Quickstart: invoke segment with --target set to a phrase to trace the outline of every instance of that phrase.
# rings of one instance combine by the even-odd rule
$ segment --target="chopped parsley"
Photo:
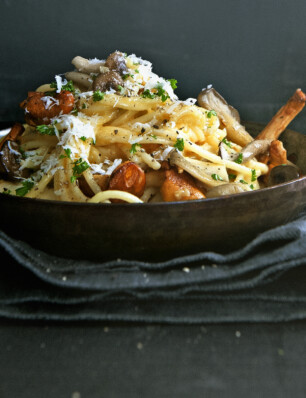
[[[254,188],[254,185],[252,184],[251,183],[250,187],[253,191]]]
[[[60,158],[60,159],[67,158],[71,159],[71,150],[70,148],[66,148],[65,150],[64,148],[65,155],[61,155]]]
[[[93,101],[96,102],[101,100],[105,98],[104,97],[105,93],[100,91],[101,90],[98,90],[94,92],[93,95]]]
[[[148,98],[153,99],[155,98],[155,95],[148,89],[147,89],[142,93],[142,97],[144,98]]]
[[[160,83],[158,83],[156,87],[157,91],[157,96],[160,96],[163,103],[164,102],[169,98],[169,96],[165,90],[163,89],[163,85]]]
[[[52,135],[56,135],[54,126],[42,125],[38,125],[36,128],[36,129],[40,134],[54,136]]]
[[[169,81],[171,86],[173,90],[177,88],[177,80],[175,79],[168,79],[168,81]]]
[[[139,73],[139,70],[137,69],[134,70],[136,71],[134,72]]]
[[[135,76],[129,73],[125,73],[127,74],[123,75],[122,79],[123,77],[123,80],[125,80],[129,77],[133,78]]]
[[[124,88],[120,85],[118,85],[117,88],[120,93],[122,93],[124,90]]]
[[[86,109],[87,108],[87,104],[84,102],[82,105],[82,109]]]
[[[249,184],[244,180],[243,179],[239,180],[240,183],[245,184]]]
[[[223,178],[217,174],[212,174],[211,176],[214,180],[219,181],[223,181]]]
[[[252,182],[256,181],[257,178],[256,171],[255,169],[252,169],[252,175],[251,180]]]
[[[211,110],[207,112],[207,117],[210,118],[213,116],[217,116],[217,115],[216,111],[212,110]]]
[[[243,160],[243,155],[241,152],[235,160],[236,163],[241,164]]]
[[[224,137],[221,142],[228,146],[229,148],[233,147],[231,145],[231,142],[230,142]]]
[[[85,142],[87,138],[84,136],[80,137],[81,140]]]
[[[27,156],[26,153],[22,148],[23,147],[19,147],[19,152],[21,153],[22,159],[26,159]]]
[[[90,167],[88,163],[81,158],[79,158],[72,164],[74,164],[73,171],[73,176],[71,177],[71,181],[72,183],[76,181],[76,179],[80,177],[83,172]]]
[[[24,180],[22,183],[22,187],[16,189],[15,191],[17,196],[21,196],[22,197],[26,195],[33,187],[34,186],[34,182],[30,180]]]
[[[11,194],[11,190],[7,189],[8,188],[4,188],[2,192],[3,194],[7,194],[7,195]]]
[[[183,151],[184,149],[184,140],[183,138],[179,138],[176,140],[176,144],[175,142],[174,147],[178,149],[179,151]]]
[[[150,135],[153,139],[157,139],[157,136],[154,134],[150,134]]]
[[[135,143],[131,145],[130,153],[134,154],[135,153],[136,153],[138,149],[137,148],[137,147],[141,147],[141,145],[137,143]]]
[[[229,179],[235,179],[236,177],[236,175],[234,174],[228,174]]]
[[[73,83],[71,79],[70,81],[69,81],[65,84],[61,86],[61,90],[69,91],[73,93],[75,92],[75,88]],[[55,88],[57,91],[58,87],[56,82],[52,82],[50,85],[51,88]]]
[[[72,114],[75,116],[79,115],[78,114],[78,110],[79,109],[75,108],[71,111],[71,115]]]

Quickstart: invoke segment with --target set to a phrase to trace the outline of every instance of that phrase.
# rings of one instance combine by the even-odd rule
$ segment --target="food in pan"
[[[25,125],[15,124],[8,135],[0,142],[0,192],[13,195],[65,201],[115,203],[129,202],[133,203],[194,200],[233,194],[254,190],[299,176],[299,170],[287,159],[286,152],[278,138],[280,134],[305,104],[305,94],[299,89],[259,135],[254,140],[241,124],[238,112],[232,107],[210,86],[202,90],[197,99],[179,100],[174,92],[178,82],[174,79],[164,79],[152,72],[152,64],[134,55],[129,55],[116,51],[105,60],[87,59],[77,56],[72,60],[75,70],[61,76],[57,75],[54,82],[41,86],[35,91],[28,93],[28,97],[20,104],[25,113]]]

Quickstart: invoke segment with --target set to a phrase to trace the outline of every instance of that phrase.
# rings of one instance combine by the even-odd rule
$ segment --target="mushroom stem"
[[[92,73],[99,73],[100,71],[100,67],[105,65],[105,63],[104,61],[98,62],[94,62],[92,63],[87,59],[80,56],[77,56],[73,58],[72,63],[79,72]]]
[[[304,107],[306,100],[306,96],[301,89],[297,89],[293,95],[288,101],[274,116],[268,124],[256,138],[256,140],[263,140],[263,139],[272,141],[277,140],[280,135],[286,128],[289,124]]]

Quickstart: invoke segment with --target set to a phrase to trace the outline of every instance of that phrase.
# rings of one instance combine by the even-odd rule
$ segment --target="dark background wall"
[[[52,80],[54,75],[69,70],[71,59],[76,55],[103,58],[116,49],[129,53],[133,52],[153,62],[156,73],[168,78],[176,78],[179,83],[178,95],[183,98],[197,95],[201,88],[211,83],[231,103],[239,109],[243,119],[268,122],[278,108],[289,98],[296,88],[306,89],[306,0],[252,0],[187,0],[89,0],[85,1],[71,0],[0,0],[0,13],[1,56],[0,63],[0,119],[5,121],[23,117],[17,105],[25,97],[28,90],[32,90],[42,83]],[[306,109],[291,126],[306,133]]]

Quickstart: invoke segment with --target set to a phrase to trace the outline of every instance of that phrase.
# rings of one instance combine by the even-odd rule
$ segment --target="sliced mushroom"
[[[267,185],[272,186],[291,181],[295,179],[300,177],[299,171],[298,168],[292,165],[279,165],[275,167],[270,171],[270,172]]]
[[[124,56],[121,52],[116,51],[111,54],[110,54],[106,60],[105,65],[107,67],[111,70],[118,72],[121,76],[122,75],[128,71],[126,63]]]
[[[270,140],[255,140],[250,143],[244,147],[240,153],[242,154],[242,163],[244,163],[253,158],[266,153],[268,152],[271,142]],[[241,154],[237,154],[234,160],[240,155]]]
[[[206,196],[207,198],[211,198],[229,195],[232,195],[248,191],[250,190],[247,185],[238,183],[231,183],[229,184],[225,184],[214,187],[206,192]]]
[[[21,153],[19,151],[19,145],[13,141],[7,140],[3,145],[1,149],[0,156],[0,174],[1,178],[13,181],[18,180],[22,178],[26,178],[28,175],[28,170],[20,170],[20,164],[22,157]]]
[[[253,139],[251,136],[240,123],[239,115],[236,109],[230,106],[220,94],[216,90],[212,88],[208,88],[203,90],[198,96],[198,102],[200,106],[208,110],[215,110],[222,121],[226,127],[229,139],[238,144],[244,146],[253,141]]]
[[[99,73],[100,71],[100,67],[102,67],[105,65],[105,61],[98,62],[94,62],[90,61],[87,59],[80,56],[75,56],[71,62],[79,72],[90,73]]]
[[[227,173],[221,173],[224,168],[222,165],[218,165],[212,164],[210,168],[207,163],[207,171],[203,168],[203,164],[207,162],[202,162],[200,166],[197,161],[191,162],[193,161],[187,159],[180,153],[175,149],[169,153],[170,165],[175,165],[180,168],[184,170],[198,180],[209,186],[216,186],[224,183],[228,181]],[[212,177],[213,174],[218,174],[222,174],[221,179],[214,180]],[[212,166],[214,170],[211,169]]]
[[[99,90],[103,92],[111,89],[118,90],[118,86],[123,86],[124,84],[123,80],[120,75],[120,74],[114,71],[112,71],[107,73],[101,74],[97,76],[93,83],[93,90],[95,91]]]
[[[85,73],[75,72],[77,71],[66,72],[65,76],[67,80],[71,80],[80,87],[85,89],[89,89],[91,85],[91,80],[92,82],[91,76]]]
[[[224,160],[234,161],[237,157],[237,152],[231,148],[223,142],[220,142],[219,147],[219,156]]]

